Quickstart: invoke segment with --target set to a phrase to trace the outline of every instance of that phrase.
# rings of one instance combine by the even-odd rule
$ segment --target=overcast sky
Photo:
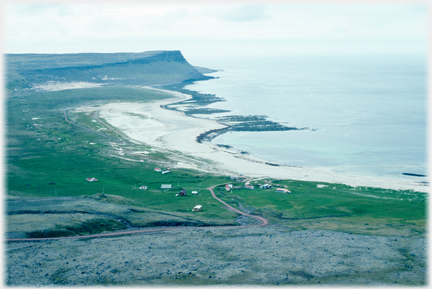
[[[134,2],[101,2],[52,4],[20,3],[5,2],[3,10],[4,40],[4,51],[8,53],[130,52],[136,52],[152,50],[181,50],[187,59],[199,59],[205,57],[231,55],[235,56],[260,54],[279,55],[319,54],[394,53],[426,53],[428,32],[428,6],[424,4],[413,4],[401,2],[384,2],[380,4],[312,4],[295,4],[291,2],[231,2],[236,4],[209,2],[205,5],[198,2],[165,2],[147,1],[142,3]]]

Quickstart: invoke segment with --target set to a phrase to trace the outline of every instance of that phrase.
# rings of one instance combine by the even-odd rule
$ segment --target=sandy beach
[[[402,189],[429,192],[429,187],[419,182],[350,175],[337,173],[327,170],[313,168],[269,165],[265,160],[261,160],[249,155],[244,155],[237,151],[224,149],[209,142],[198,143],[196,139],[201,133],[215,129],[223,128],[224,126],[212,120],[186,116],[181,112],[166,109],[162,106],[191,97],[177,92],[165,91],[172,94],[174,98],[148,103],[132,103],[124,102],[107,104],[96,107],[81,107],[76,110],[88,112],[100,111],[99,116],[112,126],[121,131],[136,143],[143,143],[161,151],[174,153],[178,158],[174,157],[172,168],[179,167],[190,168],[229,175],[241,175],[254,178],[265,178],[290,179],[336,183],[340,183],[352,186],[366,186],[390,189]]]

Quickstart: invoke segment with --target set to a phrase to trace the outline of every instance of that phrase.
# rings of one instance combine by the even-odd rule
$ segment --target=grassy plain
[[[337,231],[373,235],[388,235],[399,234],[412,236],[425,233],[427,216],[426,204],[427,200],[426,194],[412,191],[392,190],[376,188],[360,187],[355,188],[341,184],[320,183],[291,180],[273,180],[273,184],[288,188],[292,193],[278,193],[274,187],[267,190],[261,189],[249,190],[245,189],[232,191],[232,193],[226,192],[221,188],[217,191],[224,201],[237,208],[241,206],[254,214],[262,215],[268,218],[274,223],[283,223],[297,229],[313,228],[318,229],[329,229]],[[318,184],[327,185],[319,189]]]

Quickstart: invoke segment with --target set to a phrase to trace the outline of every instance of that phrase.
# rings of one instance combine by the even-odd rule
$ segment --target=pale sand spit
[[[327,170],[313,168],[269,165],[264,161],[249,155],[245,156],[219,147],[208,142],[199,143],[195,140],[201,133],[211,130],[225,127],[213,120],[190,117],[181,112],[166,109],[162,106],[191,97],[177,92],[165,91],[172,94],[174,98],[148,103],[132,103],[124,102],[107,104],[96,107],[80,107],[79,111],[100,111],[99,116],[112,126],[120,130],[131,139],[139,143],[143,143],[161,150],[175,152],[187,158],[181,158],[174,167],[182,167],[200,169],[228,175],[242,175],[246,177],[257,178],[296,179],[296,180],[315,181],[334,183],[340,183],[352,186],[365,186],[392,189],[411,189],[416,191],[429,192],[429,187],[419,182],[373,177],[357,176],[338,173]],[[208,161],[196,163],[197,159]],[[188,156],[190,161],[186,161]]]

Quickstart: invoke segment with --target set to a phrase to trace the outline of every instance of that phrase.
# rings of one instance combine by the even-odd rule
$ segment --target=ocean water
[[[188,85],[187,89],[214,94],[227,100],[208,106],[214,108],[229,109],[230,113],[210,115],[211,118],[224,115],[266,115],[271,120],[291,126],[311,128],[309,130],[270,132],[232,132],[218,136],[212,142],[216,144],[226,144],[266,160],[293,166],[321,168],[348,174],[424,181],[424,178],[401,175],[404,173],[427,174],[427,103],[426,80],[426,57],[410,56],[304,57],[233,59],[212,59],[212,67],[224,70],[210,75],[220,78]]]

